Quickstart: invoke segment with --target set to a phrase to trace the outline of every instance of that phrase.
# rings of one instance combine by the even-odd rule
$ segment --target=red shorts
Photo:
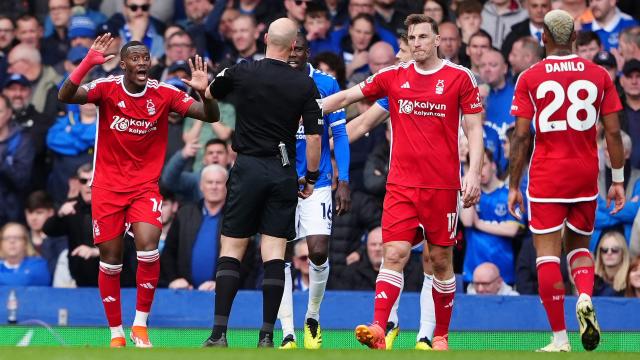
[[[459,190],[445,189],[414,188],[391,184],[387,184],[382,217],[382,228],[383,242],[400,241],[410,242],[414,246],[419,245],[424,239],[422,232],[423,228],[428,243],[441,246],[452,246],[456,244],[456,233],[459,205]]]
[[[596,200],[571,203],[551,203],[529,202],[529,209],[528,213],[529,221],[529,227],[532,233],[537,234],[545,234],[561,230],[566,220],[567,227],[577,233],[583,235],[591,235],[594,229],[595,215],[597,204]]]
[[[134,191],[128,192],[114,192],[107,189],[92,187],[92,211],[94,243],[96,244],[114,239],[124,233],[128,224],[139,222],[143,222],[151,224],[162,229],[162,197],[159,191],[157,184],[150,184]]]

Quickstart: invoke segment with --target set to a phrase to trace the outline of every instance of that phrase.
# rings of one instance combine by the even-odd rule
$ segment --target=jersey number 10
[[[554,99],[540,112],[539,119],[539,131],[543,132],[562,131],[567,130],[567,123],[572,130],[583,131],[589,130],[596,123],[597,117],[597,111],[594,106],[598,93],[598,89],[595,84],[587,80],[576,80],[570,84],[565,95],[565,91],[561,84],[553,80],[549,80],[540,84],[537,89],[536,95],[537,99],[543,99],[549,91],[554,93]],[[566,120],[559,120],[549,121],[549,117],[561,108],[565,100],[566,96],[571,103],[566,114]],[[581,110],[586,111],[586,119],[582,120],[578,119],[578,112]],[[581,90],[585,90],[588,96],[584,99],[580,99],[577,93]]]

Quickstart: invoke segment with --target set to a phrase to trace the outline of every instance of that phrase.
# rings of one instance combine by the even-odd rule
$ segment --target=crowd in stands
[[[596,264],[596,295],[640,297],[640,75],[640,2],[636,0],[101,0],[0,1],[0,284],[65,287],[97,287],[99,253],[93,244],[90,182],[98,113],[95,105],[67,105],[58,101],[57,92],[66,76],[78,65],[97,36],[110,32],[115,38],[109,50],[116,57],[93,70],[84,81],[121,74],[119,48],[131,39],[144,42],[153,57],[149,76],[189,92],[181,78],[190,78],[188,60],[198,53],[206,59],[211,76],[231,65],[264,58],[263,36],[270,22],[282,16],[296,21],[309,42],[312,66],[335,77],[343,89],[357,84],[394,61],[407,14],[424,13],[439,22],[441,57],[470,69],[479,84],[484,106],[485,154],[481,177],[482,193],[479,204],[460,213],[458,244],[455,250],[455,270],[465,284],[458,290],[473,294],[537,294],[535,252],[526,219],[518,221],[507,212],[509,141],[515,119],[509,113],[517,76],[545,56],[541,39],[544,15],[552,9],[564,9],[574,16],[577,31],[576,54],[608,69],[625,107],[620,113],[625,159],[626,206],[613,216],[604,199],[611,182],[611,167],[602,135],[598,137],[601,154],[600,194],[591,248]],[[169,138],[161,181],[162,192],[161,287],[215,291],[215,270],[226,191],[225,181],[236,158],[230,144],[236,120],[234,103],[220,103],[220,122],[209,124],[172,114],[169,118]],[[328,289],[373,290],[382,259],[381,211],[389,160],[389,131],[384,123],[351,145],[350,185],[352,193],[352,211],[334,218],[330,251],[331,273]],[[304,240],[292,244],[294,290],[305,291],[308,287],[308,250]],[[258,243],[251,245],[242,263],[243,289],[255,289],[262,275]],[[405,271],[405,291],[419,291],[422,283],[421,249],[416,249]],[[127,234],[122,286],[135,286],[135,246]],[[368,109],[373,104],[366,99],[346,109],[349,121]],[[463,135],[459,145],[463,173],[469,148]],[[573,291],[563,263],[568,292]]]

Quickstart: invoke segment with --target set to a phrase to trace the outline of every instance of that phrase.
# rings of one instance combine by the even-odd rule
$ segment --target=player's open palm
[[[201,92],[205,91],[208,85],[208,77],[206,65],[201,56],[197,55],[195,57],[195,62],[190,59],[188,61],[191,72],[191,81],[183,78],[182,81],[188,85],[196,91]]]
[[[622,183],[612,183],[609,189],[607,197],[607,207],[608,209],[612,200],[614,203],[614,209],[609,213],[613,215],[617,213],[624,207],[625,203],[625,192],[624,187]]]
[[[114,58],[116,56],[113,54],[105,56],[105,53],[109,48],[114,39],[112,38],[110,33],[105,33],[104,35],[98,36],[92,45],[88,54],[87,53],[87,58],[92,65],[99,65],[104,63]]]

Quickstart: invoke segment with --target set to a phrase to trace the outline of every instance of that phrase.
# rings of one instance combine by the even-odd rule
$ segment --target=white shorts
[[[306,199],[298,199],[295,221],[296,233],[296,240],[311,235],[331,235],[332,219],[332,194],[330,185],[319,189],[315,189],[310,197]]]

